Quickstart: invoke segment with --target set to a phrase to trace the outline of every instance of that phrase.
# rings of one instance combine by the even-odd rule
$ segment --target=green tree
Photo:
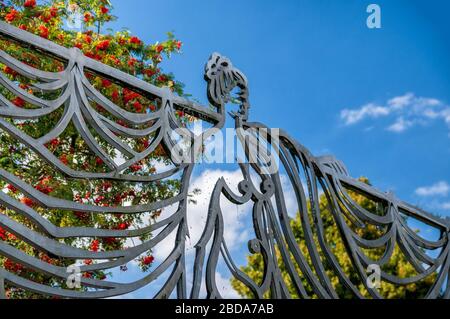
[[[112,6],[109,0],[38,1],[34,0],[0,1],[0,18],[8,23],[69,48],[77,47],[87,56],[112,66],[157,86],[164,86],[179,94],[183,95],[183,85],[174,79],[173,75],[162,72],[160,65],[164,58],[181,51],[182,43],[170,33],[165,41],[147,44],[127,31],[114,32],[105,29],[105,24],[115,19],[111,14]],[[127,203],[139,205],[173,196],[179,188],[179,180],[169,180],[158,183],[127,183],[104,180],[94,181],[68,179],[43,161],[29,149],[0,129],[0,167],[17,176],[43,193],[59,198],[102,206],[118,206]],[[13,187],[0,180],[0,188],[7,191],[10,196],[33,208],[58,227],[81,226],[124,230],[158,218],[160,211],[150,212],[150,218],[145,214],[108,216],[97,214],[44,209]],[[65,164],[74,169],[95,172],[106,172],[107,166],[93,153],[72,124],[61,135],[47,144],[47,148]],[[116,104],[131,112],[139,113],[154,112],[159,108],[158,102],[93,73],[85,73],[88,79],[94,87]],[[0,38],[0,49],[26,64],[41,70],[55,72],[63,70],[65,66],[61,61],[26,47],[8,38]],[[51,130],[62,116],[63,107],[48,115],[35,120],[6,120],[34,138],[42,137]],[[19,238],[0,227],[0,240],[46,262],[60,266],[68,266],[75,261],[51,256],[29,245]],[[39,283],[64,287],[65,283],[47,275],[34,272],[8,258],[0,256],[0,264],[7,270]],[[69,244],[96,251],[125,248],[126,241],[118,238],[90,239],[64,239]],[[22,90],[46,100],[56,99],[55,93],[42,92],[33,87],[33,81],[19,74],[8,66],[0,64],[0,70]],[[131,166],[125,173],[132,174],[152,174],[156,173],[155,160],[168,163],[164,149],[160,146],[152,155]],[[4,214],[38,232],[38,228],[29,220],[9,209],[0,205],[0,214]],[[17,107],[24,108],[34,107],[0,85],[0,93]],[[38,298],[43,297],[14,287],[6,286],[8,298]],[[149,147],[150,136],[126,141],[133,149],[141,152]],[[73,12],[81,13],[83,25],[81,31],[68,28],[66,22],[73,18]],[[143,270],[147,270],[154,260],[150,251],[138,259]],[[114,148],[96,135],[102,148],[112,157],[116,156]],[[92,106],[101,114],[124,126],[127,123],[121,123],[92,101]],[[109,275],[102,272],[82,274],[88,278],[104,279]],[[176,113],[181,121],[193,120],[182,113]],[[93,262],[85,260],[86,265]],[[140,239],[145,240],[150,234]]]
[[[321,215],[324,227],[325,238],[331,250],[342,269],[351,281],[359,290],[363,296],[370,297],[359,277],[348,255],[341,235],[328,206],[326,196],[322,195],[319,202]],[[382,281],[379,291],[382,296],[389,299],[416,298],[424,297],[433,284],[436,276],[432,275],[418,283],[411,284],[404,286],[398,286]],[[405,278],[417,275],[416,271],[403,254],[397,245],[389,262],[382,269],[390,274]],[[264,260],[260,253],[247,256],[247,265],[240,268],[258,284],[262,281],[264,270]],[[290,224],[299,247],[308,260],[310,266],[313,270],[306,243],[299,212]],[[339,280],[332,269],[324,262],[325,269],[335,290],[341,298],[351,299],[355,297]],[[380,209],[378,204],[361,194],[349,190],[350,197],[359,205],[371,213],[380,214]],[[364,228],[355,228],[347,219],[347,224],[361,237],[368,240],[378,238],[383,234],[383,230],[373,225],[368,225]],[[281,258],[278,248],[275,249],[282,275],[291,295],[297,298],[299,297],[293,283]],[[234,278],[231,281],[232,286],[242,297],[253,298],[253,293],[241,282]],[[363,250],[370,258],[377,260],[383,255],[384,248]],[[316,298],[306,280],[302,277],[302,282],[312,298]],[[359,178],[363,182],[369,184],[368,178]],[[322,261],[326,260],[324,254],[319,251]],[[316,238],[315,238],[316,247],[320,247]],[[297,265],[297,273],[301,272]],[[264,296],[269,298],[269,292]]]

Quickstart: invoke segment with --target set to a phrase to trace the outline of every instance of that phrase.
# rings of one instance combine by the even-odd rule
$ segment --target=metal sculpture
[[[181,188],[179,194],[169,199],[137,206],[115,207],[100,207],[55,198],[41,193],[0,167],[0,178],[13,186],[45,208],[104,214],[133,214],[151,211],[175,204],[179,207],[170,217],[142,229],[130,230],[107,230],[91,228],[57,228],[33,209],[0,192],[0,204],[32,220],[45,235],[33,231],[9,217],[0,214],[0,226],[37,248],[63,258],[100,260],[105,262],[81,266],[81,271],[112,269],[128,262],[162,241],[172,232],[176,232],[175,246],[168,258],[141,280],[128,284],[82,278],[81,283],[88,290],[73,290],[39,284],[0,268],[0,296],[4,295],[4,283],[45,295],[72,298],[105,298],[125,294],[144,287],[166,272],[171,272],[155,297],[168,298],[175,292],[178,298],[200,298],[202,281],[206,284],[207,298],[221,298],[216,281],[216,270],[219,258],[223,258],[233,276],[249,288],[256,298],[263,298],[268,292],[272,298],[287,298],[291,296],[278,263],[283,263],[298,295],[302,297],[339,298],[326,271],[330,268],[343,285],[357,297],[363,297],[358,287],[347,276],[337,261],[324,234],[324,227],[319,204],[320,194],[324,194],[336,225],[340,232],[349,257],[362,283],[373,298],[383,298],[376,290],[368,286],[366,268],[373,264],[384,266],[389,260],[397,244],[417,272],[417,277],[401,278],[382,271],[381,280],[398,285],[418,282],[431,275],[435,275],[435,281],[426,298],[450,298],[449,221],[436,217],[349,177],[345,166],[333,157],[316,157],[282,130],[276,137],[262,124],[248,122],[250,104],[247,79],[228,59],[216,53],[212,55],[205,68],[208,98],[215,110],[198,105],[163,88],[159,88],[85,56],[77,48],[67,49],[0,21],[0,34],[66,62],[67,66],[63,72],[54,73],[37,70],[1,51],[0,62],[24,76],[37,81],[35,87],[48,91],[62,91],[57,99],[50,101],[40,99],[19,88],[1,73],[0,84],[35,107],[31,109],[20,109],[0,95],[0,129],[31,149],[55,169],[72,179],[104,179],[148,183],[160,181],[181,172]],[[188,289],[186,282],[185,239],[188,234],[187,211],[188,187],[194,164],[186,159],[179,162],[170,171],[148,176],[131,175],[122,173],[133,164],[149,155],[160,145],[170,150],[177,144],[172,135],[180,126],[174,115],[175,109],[191,114],[214,125],[199,136],[187,132],[184,137],[194,146],[197,138],[203,140],[225,125],[225,105],[232,100],[231,94],[236,87],[239,91],[234,99],[240,103],[239,111],[230,114],[234,120],[237,135],[245,150],[246,161],[240,164],[243,179],[239,184],[239,194],[234,193],[223,179],[218,180],[211,197],[207,222],[196,248],[192,288]],[[235,265],[224,238],[224,225],[220,202],[222,196],[238,206],[251,202],[253,209],[253,225],[256,238],[249,242],[250,253],[261,253],[265,264],[263,278],[258,284]],[[61,134],[69,123],[73,123],[90,148],[110,169],[104,173],[81,172],[68,167],[46,149],[45,144]],[[161,106],[157,112],[137,115],[120,108],[97,91],[86,78],[85,71],[91,71],[158,100]],[[117,238],[134,237],[156,231],[156,236],[134,247],[118,251],[93,252],[66,245],[58,239],[82,237]],[[301,251],[291,228],[279,170],[269,170],[262,163],[276,163],[278,158],[292,186],[300,213],[307,251]],[[41,117],[63,107],[63,116],[57,126],[42,138],[34,139],[4,119],[31,119]],[[0,254],[37,271],[63,279],[69,277],[66,269],[42,262],[0,241]],[[419,220],[440,231],[440,239],[436,241],[425,240],[409,227],[403,216]],[[119,165],[100,148],[87,126],[94,128],[98,134],[129,158]],[[150,135],[154,136],[147,151],[137,152],[123,143],[117,136],[138,137]],[[380,204],[380,215],[365,210],[352,200],[347,190],[353,190]],[[93,109],[88,100],[93,100],[117,118],[134,125],[147,125],[142,129],[133,129],[113,122]],[[354,229],[374,225],[385,231],[382,237],[372,240],[360,237]],[[384,248],[382,259],[371,260],[363,248]],[[437,250],[436,258],[426,254],[425,250]],[[263,153],[256,143],[262,140],[265,148]],[[256,185],[252,174],[258,176],[260,183]],[[265,135],[256,134],[262,129],[267,129]],[[312,291],[306,291],[304,280]]]

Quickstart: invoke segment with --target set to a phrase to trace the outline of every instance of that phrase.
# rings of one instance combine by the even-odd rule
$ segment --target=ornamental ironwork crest
[[[28,65],[4,51],[0,51],[0,62],[19,74],[32,80],[34,90],[53,94],[54,99],[43,99],[18,86],[4,74],[0,74],[0,86],[33,107],[19,108],[4,96],[0,94],[0,131],[12,138],[60,174],[71,180],[88,181],[105,180],[113,183],[158,184],[174,176],[179,178],[178,190],[162,200],[109,207],[45,194],[28,184],[10,171],[0,167],[0,179],[35,202],[37,206],[30,206],[0,191],[0,205],[22,217],[25,223],[0,213],[0,226],[36,250],[57,258],[71,260],[80,273],[106,271],[122,266],[166,240],[174,240],[173,248],[163,260],[136,282],[124,283],[79,276],[79,288],[71,288],[64,284],[71,276],[66,267],[54,266],[0,240],[0,254],[38,274],[44,274],[60,280],[61,284],[44,285],[0,267],[0,297],[5,297],[5,284],[46,296],[69,298],[105,298],[123,295],[153,284],[161,278],[155,298],[222,298],[217,279],[217,264],[222,260],[233,277],[257,298],[289,298],[294,295],[303,298],[341,298],[333,281],[337,280],[346,291],[355,297],[383,298],[372,284],[367,268],[379,269],[379,280],[399,287],[432,279],[426,298],[450,298],[449,221],[423,211],[350,176],[342,162],[333,157],[316,157],[281,129],[275,133],[263,124],[250,121],[250,103],[247,77],[225,57],[217,53],[212,54],[204,70],[210,107],[205,107],[174,93],[167,88],[160,88],[85,56],[76,48],[68,49],[0,21],[0,36],[15,43],[56,59],[65,66],[58,72],[42,71]],[[207,217],[201,237],[195,246],[195,261],[189,267],[186,262],[186,239],[189,235],[189,185],[195,162],[192,158],[199,152],[203,141],[224,127],[227,116],[232,120],[238,141],[244,151],[239,163],[242,179],[235,190],[222,178],[218,179],[211,195]],[[257,281],[236,264],[226,242],[223,204],[224,200],[238,206],[250,205],[254,236],[248,243],[249,253],[260,255],[263,266],[262,278]],[[134,229],[104,229],[93,227],[56,227],[43,211],[77,212],[84,215],[142,214],[158,212],[170,206],[176,208],[170,213]],[[104,171],[77,170],[55,156],[46,145],[63,133],[70,125],[105,166]],[[89,74],[95,74],[148,97],[158,107],[152,112],[137,114],[125,110],[100,93],[89,80]],[[104,251],[86,250],[76,246],[76,238],[137,238],[152,234],[129,248]],[[133,165],[159,150],[176,156],[168,170],[151,174],[133,174]],[[60,111],[60,121],[43,136],[35,137],[17,127],[22,121],[38,119]],[[299,212],[304,246],[302,250],[293,230],[280,170],[287,176]],[[344,269],[334,252],[335,243],[326,236],[324,223],[332,223],[338,233],[353,271],[352,278]],[[416,275],[406,278],[385,270],[397,248],[414,269]],[[175,112],[183,112],[211,125],[198,135],[190,131],[180,121]],[[431,241],[420,236],[408,223],[409,218],[426,224],[441,234],[437,240]],[[364,209],[349,195],[350,191],[365,197],[376,206],[375,213]],[[127,141],[148,136],[148,147],[143,150],[132,149]],[[369,227],[376,229],[379,237],[366,239],[360,231]],[[114,154],[106,152],[99,143],[99,138],[117,150]],[[321,197],[325,198],[328,217],[324,218],[320,202]],[[238,110],[228,113],[226,107],[229,102],[239,105]],[[370,254],[374,250],[378,251],[377,258]],[[84,259],[92,262],[76,264]]]

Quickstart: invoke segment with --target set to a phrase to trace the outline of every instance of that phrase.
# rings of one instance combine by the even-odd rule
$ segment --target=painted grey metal
[[[5,215],[0,215],[0,225],[32,246],[58,257],[99,260],[105,262],[82,266],[81,271],[108,270],[125,264],[165,240],[170,233],[176,232],[174,247],[168,258],[138,281],[127,284],[83,278],[81,284],[92,289],[79,291],[41,285],[0,268],[0,297],[5,295],[4,283],[45,295],[72,298],[104,298],[127,294],[150,284],[166,273],[170,273],[155,297],[200,298],[202,282],[206,285],[207,298],[221,298],[216,276],[219,259],[223,260],[233,276],[249,288],[256,298],[263,298],[268,292],[272,298],[291,298],[291,292],[278,264],[282,262],[298,297],[309,298],[313,294],[321,298],[339,298],[328,275],[330,267],[342,284],[357,297],[363,298],[358,287],[348,277],[337,261],[326,238],[319,203],[320,193],[326,196],[329,209],[340,232],[348,255],[362,283],[373,298],[383,297],[368,285],[366,269],[369,264],[385,265],[389,261],[395,246],[399,247],[419,275],[406,279],[382,272],[382,280],[399,286],[417,282],[435,273],[435,281],[426,298],[450,298],[449,222],[425,212],[350,177],[343,163],[332,157],[316,157],[282,130],[276,138],[264,124],[248,122],[250,104],[247,79],[228,59],[216,53],[212,55],[205,68],[208,98],[215,110],[205,107],[172,93],[169,89],[159,88],[85,56],[77,48],[67,49],[0,21],[0,34],[65,61],[68,67],[62,72],[54,73],[37,70],[0,51],[0,61],[22,75],[39,82],[36,87],[48,91],[64,90],[55,101],[42,100],[19,88],[1,73],[0,84],[35,107],[31,110],[16,107],[3,96],[0,103],[0,128],[28,147],[65,176],[76,179],[105,179],[146,183],[159,181],[179,173],[182,177],[180,193],[169,199],[138,206],[102,207],[58,199],[41,193],[12,174],[0,168],[0,178],[13,186],[44,208],[104,214],[114,213],[131,214],[154,211],[177,203],[178,210],[169,217],[142,229],[130,230],[109,230],[90,228],[61,228],[55,226],[33,209],[0,192],[0,204],[28,218],[39,226],[41,233],[33,231]],[[176,143],[170,134],[180,126],[174,115],[174,110],[180,110],[212,123],[212,127],[199,136],[189,134],[190,145],[200,145],[195,139],[205,139],[224,126],[226,104],[231,101],[231,93],[236,87],[240,109],[230,115],[234,119],[237,135],[245,150],[246,161],[240,165],[243,177],[239,185],[239,193],[234,193],[223,178],[218,180],[212,194],[205,228],[196,248],[192,287],[188,287],[185,257],[185,240],[188,235],[187,214],[188,188],[194,164],[187,161],[178,164],[167,172],[145,176],[129,175],[122,173],[130,166],[149,155],[161,144],[170,150]],[[257,283],[236,266],[224,237],[225,228],[221,203],[223,197],[237,205],[251,204],[255,238],[249,242],[249,252],[262,254],[266,269],[261,282]],[[62,163],[44,145],[61,134],[69,123],[73,124],[94,153],[109,167],[108,173],[92,173],[73,170]],[[160,111],[148,114],[135,114],[120,108],[97,91],[85,77],[86,69],[161,101]],[[258,152],[254,143],[247,143],[252,140],[263,140],[275,150],[267,153],[265,160],[275,162],[278,157],[293,189],[301,218],[307,253],[300,249],[290,225],[281,173],[271,172],[249,159]],[[154,232],[158,235],[134,247],[119,251],[93,252],[63,244],[59,239],[83,237],[109,237],[128,238]],[[41,138],[33,139],[4,119],[34,119],[48,114],[64,106],[64,114],[57,127]],[[45,263],[0,241],[0,254],[36,271],[62,279],[69,277],[66,269]],[[119,165],[104,152],[88,129],[89,124],[109,143],[131,159]],[[386,207],[384,214],[376,215],[365,210],[352,200],[347,190],[356,190]],[[440,239],[436,241],[425,240],[409,227],[402,215],[421,221],[440,232]],[[362,239],[348,224],[349,219],[358,227],[370,224],[388,229],[383,236],[375,240]],[[123,143],[115,134],[130,137],[142,137],[155,132],[150,148],[140,153]],[[106,118],[91,108],[89,98],[116,117],[130,124],[149,124],[147,129],[129,129]],[[386,247],[385,255],[379,260],[371,260],[362,249]],[[435,258],[425,254],[424,249],[437,251]],[[265,129],[268,134],[255,136],[255,131]],[[255,184],[252,174],[259,176],[260,184]]]

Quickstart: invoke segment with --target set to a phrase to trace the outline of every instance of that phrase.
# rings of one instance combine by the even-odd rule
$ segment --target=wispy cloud
[[[430,186],[420,187],[416,189],[415,193],[420,196],[446,196],[449,194],[450,190],[450,186],[447,182],[443,181],[440,181]]]
[[[244,178],[240,170],[233,170],[233,171],[214,169],[205,169],[198,175],[192,178],[189,188],[191,194],[196,189],[201,189],[201,193],[193,195],[192,199],[197,203],[189,203],[187,210],[187,222],[189,229],[189,238],[186,239],[186,256],[188,288],[192,281],[192,265],[195,255],[195,246],[200,238],[205,228],[206,224],[210,201],[216,183],[220,178],[224,179],[228,186],[235,194],[239,194],[238,185]],[[246,247],[249,239],[255,238],[251,217],[253,205],[252,201],[239,206],[232,203],[222,195],[219,203],[222,211],[223,223],[223,235],[229,252],[234,260],[244,260],[249,252],[242,247]],[[224,298],[238,298],[237,294],[230,285],[230,275],[222,260],[218,266],[216,274],[217,287]],[[176,238],[176,230],[169,235],[152,250],[157,262],[162,262],[170,253],[173,249]],[[295,194],[289,184],[289,179],[285,174],[281,174],[280,177],[284,192],[286,208],[294,217],[299,208],[296,199]],[[163,210],[162,214],[165,218],[176,212],[176,205]],[[255,185],[259,185],[260,180],[252,173],[252,181]],[[204,294],[206,291],[203,285],[200,292]]]
[[[341,111],[341,119],[344,120],[346,125],[351,125],[359,122],[367,118],[375,118],[389,115],[390,109],[386,107],[378,105],[371,103],[365,105],[358,109],[345,109]]]
[[[195,246],[202,234],[206,224],[210,199],[216,183],[220,178],[224,178],[230,188],[238,194],[237,187],[238,183],[243,179],[242,173],[238,170],[234,171],[216,170],[205,170],[198,176],[192,179],[189,188],[191,194],[196,189],[201,189],[201,193],[191,197],[197,202],[188,204],[187,214],[189,230],[189,238],[186,243],[187,249],[189,254],[195,253]],[[223,213],[224,231],[224,237],[231,252],[249,239],[243,221],[248,214],[251,214],[251,207],[250,203],[240,206],[238,206],[222,198],[220,202]],[[174,246],[176,232],[174,231],[162,242],[154,249],[154,254],[157,259],[164,260],[170,253]],[[168,211],[163,211],[164,216],[169,216],[174,213],[177,207],[169,207]]]
[[[406,120],[402,117],[399,117],[393,124],[388,127],[387,126],[387,130],[398,133],[400,133],[406,130],[415,124],[414,123],[414,122]]]
[[[374,120],[380,118],[392,119],[392,123],[387,126],[386,130],[396,133],[401,133],[416,125],[422,125],[427,124],[433,121],[444,121],[450,129],[450,106],[438,99],[423,97],[418,97],[413,93],[408,93],[404,95],[392,98],[381,104],[373,103],[366,104],[358,108],[350,109],[343,109],[339,115],[344,124],[348,126],[356,124],[364,120],[370,119]]]

